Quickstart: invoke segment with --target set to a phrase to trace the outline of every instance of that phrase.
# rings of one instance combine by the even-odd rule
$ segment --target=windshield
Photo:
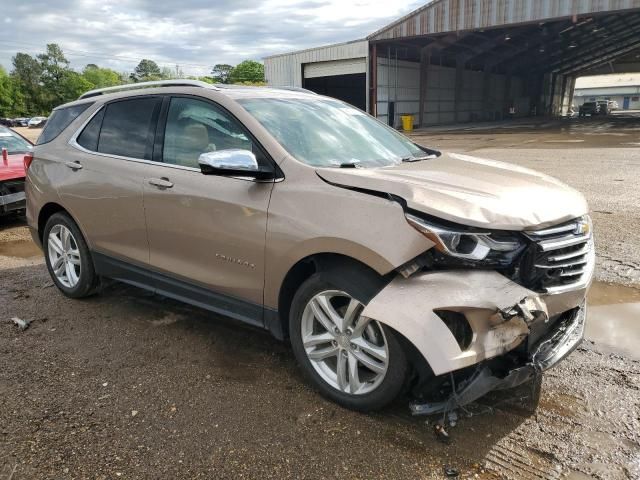
[[[31,151],[32,147],[30,143],[18,135],[8,129],[0,127],[0,150],[5,148],[9,154],[22,153],[26,152]]]
[[[237,101],[262,124],[289,153],[299,160],[311,166],[322,167],[358,166],[363,167],[382,167],[427,157],[427,153],[404,136],[374,119],[360,110],[339,101],[319,97],[286,99],[264,98],[242,99]]]

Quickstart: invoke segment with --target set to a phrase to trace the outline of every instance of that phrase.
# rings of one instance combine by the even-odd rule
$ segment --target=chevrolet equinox
[[[366,411],[382,408],[404,391],[412,398],[411,408],[415,414],[440,412],[473,401],[491,390],[514,387],[533,380],[569,354],[582,340],[585,321],[585,297],[593,275],[595,256],[588,207],[582,195],[554,178],[514,165],[424,148],[351,105],[298,89],[213,86],[201,82],[180,80],[96,90],[54,110],[33,151],[25,156],[28,223],[35,241],[43,248],[48,269],[57,288],[68,297],[79,298],[96,293],[102,277],[118,280],[269,330],[277,339],[288,339],[302,371],[319,392],[346,407]]]

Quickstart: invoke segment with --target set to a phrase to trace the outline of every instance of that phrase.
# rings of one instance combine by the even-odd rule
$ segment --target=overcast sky
[[[142,57],[152,59],[162,66],[180,65],[185,75],[204,75],[217,63],[236,64],[245,59],[260,59],[269,55],[316,46],[362,38],[428,1],[393,2],[389,0],[260,0],[249,2],[233,0],[0,0],[0,62],[7,70],[11,70],[11,59],[17,51],[35,54],[43,51],[47,43],[59,43],[75,69],[82,69],[88,62],[122,71],[131,71]]]

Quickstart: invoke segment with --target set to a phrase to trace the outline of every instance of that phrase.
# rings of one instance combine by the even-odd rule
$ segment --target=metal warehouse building
[[[398,126],[400,115],[412,114],[417,125],[428,125],[500,119],[506,116],[561,115],[570,105],[578,76],[615,72],[640,72],[640,0],[436,0],[379,30],[366,39],[269,57],[265,59],[265,73],[268,85],[302,87],[347,101],[377,116],[391,125]]]

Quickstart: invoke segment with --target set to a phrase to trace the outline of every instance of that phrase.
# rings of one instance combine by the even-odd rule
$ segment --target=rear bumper
[[[26,207],[26,198],[25,193],[23,190],[22,192],[18,192],[4,195],[0,195],[0,213],[8,213],[13,211],[25,209]]]

